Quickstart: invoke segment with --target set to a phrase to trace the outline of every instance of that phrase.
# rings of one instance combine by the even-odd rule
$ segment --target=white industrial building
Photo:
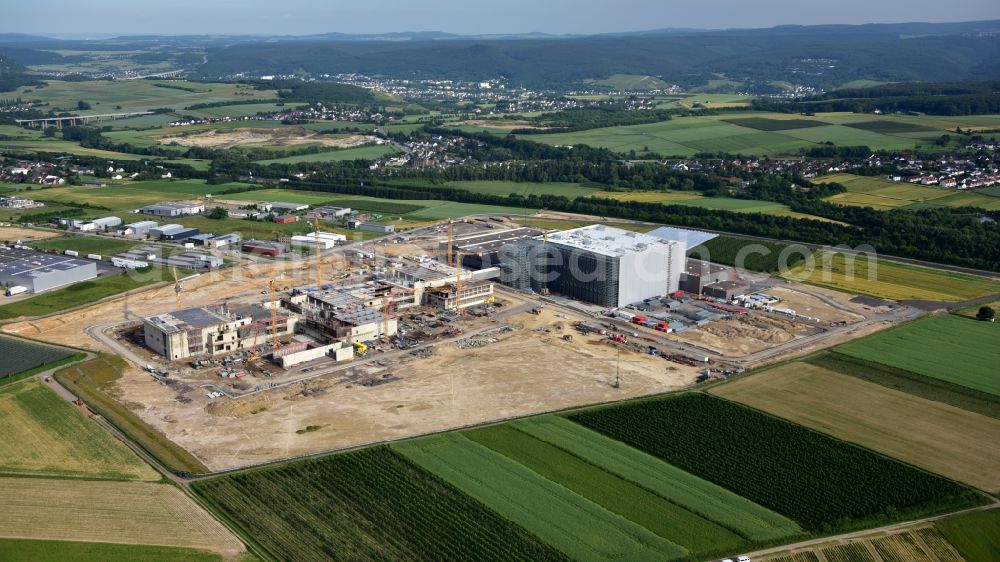
[[[84,231],[98,232],[105,231],[118,226],[122,225],[123,221],[118,217],[111,216],[91,220],[84,223],[79,226],[79,230]]]
[[[670,240],[602,225],[593,225],[547,235],[547,240],[529,240],[516,243],[504,249],[501,257],[503,282],[518,288],[539,291],[546,290],[583,301],[609,307],[618,307],[671,293],[677,291],[685,264],[686,245],[683,241]]]
[[[140,222],[131,223],[123,226],[118,229],[118,234],[123,236],[138,237],[144,237],[153,229],[157,228],[160,225],[154,221],[138,221]]]
[[[318,242],[320,249],[325,250],[333,248],[339,243],[346,242],[346,236],[334,233],[324,232],[318,232]],[[290,241],[290,245],[294,247],[314,249],[317,247],[317,233],[313,232],[306,235],[293,236]]]
[[[39,293],[44,291],[67,286],[79,282],[93,279],[98,276],[96,263],[92,261],[82,260],[64,256],[42,253],[28,249],[0,246],[0,284],[9,287],[24,286],[30,293]]]
[[[190,215],[197,215],[205,212],[204,204],[188,202],[163,202],[144,207],[139,211],[144,214],[167,217],[176,217]]]

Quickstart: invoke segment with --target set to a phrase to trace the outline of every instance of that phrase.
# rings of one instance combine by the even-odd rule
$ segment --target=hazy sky
[[[788,24],[948,21],[1000,19],[1000,0],[950,0],[943,2],[912,0],[841,0],[834,2],[817,2],[810,0],[462,0],[17,0],[4,3],[0,31],[45,34],[125,34],[250,33],[305,34],[325,32],[369,33],[434,30],[468,34],[542,31],[552,33],[590,33],[678,27],[710,28],[759,27]]]

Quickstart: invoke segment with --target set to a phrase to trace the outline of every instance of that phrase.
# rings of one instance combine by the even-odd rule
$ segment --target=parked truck
[[[23,286],[13,286],[6,289],[5,295],[9,297],[13,296],[27,292],[27,287]]]

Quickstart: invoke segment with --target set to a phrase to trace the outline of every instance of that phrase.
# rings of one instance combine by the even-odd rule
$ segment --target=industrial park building
[[[149,236],[155,238],[166,241],[182,241],[199,234],[199,229],[195,228],[187,227],[177,224],[168,224],[148,230]]]
[[[98,277],[96,262],[92,261],[76,259],[63,256],[37,252],[29,249],[0,246],[0,283],[8,287],[25,286],[30,293],[38,293]]]
[[[602,225],[594,225],[550,234],[546,240],[527,240],[508,245],[501,254],[501,281],[517,288],[539,291],[545,290],[582,301],[608,307],[618,307],[675,292],[678,288],[685,261],[686,246],[683,242],[664,239]]]
[[[153,229],[157,228],[160,225],[154,221],[140,221],[134,223],[128,224],[121,227],[117,231],[119,235],[134,237],[145,237]]]
[[[148,348],[170,360],[176,360],[205,355],[215,356],[227,354],[265,343],[272,336],[271,311],[262,306],[254,305],[231,311],[223,308],[191,308],[144,318],[143,325],[145,344]],[[277,337],[286,337],[294,334],[298,316],[279,311],[277,315]]]
[[[195,215],[204,213],[205,209],[204,205],[198,203],[178,202],[164,202],[144,207],[139,211],[144,214],[167,217],[175,217],[189,215]]]
[[[121,225],[124,222],[118,217],[111,216],[91,220],[84,223],[78,228],[82,231],[91,231],[102,232]]]
[[[316,231],[305,235],[299,235],[291,237],[290,242],[290,246],[295,247],[306,248],[315,250],[317,246],[317,237],[321,251],[333,248],[339,243],[346,242],[346,236],[334,233],[324,232],[319,232],[318,237]]]

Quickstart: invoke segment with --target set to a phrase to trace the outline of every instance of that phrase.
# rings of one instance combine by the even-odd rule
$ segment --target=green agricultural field
[[[70,141],[51,139],[41,139],[37,140],[18,140],[8,141],[0,140],[0,153],[21,153],[25,152],[40,153],[69,154],[84,156],[93,156],[115,160],[139,160],[147,157],[137,155],[83,147]]]
[[[522,226],[546,230],[566,230],[578,228],[595,224],[595,221],[584,221],[553,219],[548,219],[526,218],[514,217],[514,222]],[[639,225],[626,223],[606,222],[599,223],[604,224],[608,226],[636,232],[647,233],[655,227],[645,225]]]
[[[238,474],[194,483],[193,489],[278,560],[316,560],[339,559],[368,560],[565,560],[560,553],[430,473],[423,470],[385,446]]]
[[[710,552],[726,553],[741,549],[746,545],[745,540],[729,530],[663,498],[650,490],[592,464],[573,454],[508,425],[501,425],[465,432],[465,437],[490,449],[616,514],[621,516],[694,553],[703,555]]]
[[[506,519],[518,525],[577,560],[601,560],[618,559],[641,560],[667,560],[680,558],[687,553],[685,549],[614,513],[506,457],[455,433],[447,434],[394,444],[392,448],[420,466],[471,496]]]
[[[352,160],[379,160],[398,153],[397,149],[390,145],[369,145],[353,148],[349,148],[292,156],[269,160],[258,161],[257,163],[262,165],[275,164],[292,164],[312,162],[336,162]]]
[[[0,473],[20,475],[70,477],[98,479],[158,481],[159,474],[139,458],[123,443],[113,437],[86,416],[75,406],[60,397],[39,380],[32,379],[0,389],[0,427],[4,427],[5,437],[0,443]]]
[[[874,362],[862,360],[832,350],[804,358],[804,362],[841,374],[847,375],[932,401],[950,405],[996,419],[1000,419],[1000,400],[996,395],[976,390],[940,379],[931,378],[909,371]]]
[[[0,539],[0,560],[7,562],[62,562],[68,560],[79,562],[106,562],[112,560],[140,560],[144,562],[223,562],[223,557],[217,553],[187,548],[182,548],[102,543],[19,539]]]
[[[781,131],[805,128],[826,126],[827,124],[821,121],[806,119],[775,119],[760,117],[753,117],[749,118],[742,118],[726,119],[725,121],[732,124],[763,131]]]
[[[925,126],[910,122],[901,121],[879,120],[851,123],[845,126],[874,132],[890,134],[901,133],[924,133],[929,132],[933,133],[938,132],[935,128]]]
[[[127,251],[134,247],[137,243],[124,240],[111,238],[104,236],[72,236],[63,238],[52,239],[31,243],[32,247],[37,250],[52,250],[61,252],[67,250],[73,250],[79,252],[81,256],[87,254],[98,254],[106,259],[111,255]]]
[[[769,541],[798,534],[802,532],[794,522],[714,484],[683,471],[645,453],[572,422],[561,416],[546,416],[513,422],[509,425],[520,431],[551,444],[610,473],[644,488],[675,504],[729,529],[751,541]]]
[[[102,356],[86,362],[64,368],[55,373],[56,380],[74,394],[82,399],[91,409],[100,414],[112,424],[160,461],[164,466],[173,471],[200,474],[208,473],[209,469],[189,452],[172,442],[154,428],[143,421],[108,392],[114,390],[115,382],[120,378],[128,364],[121,358],[113,356]]]
[[[514,194],[525,196],[538,195],[561,195],[571,199],[595,194],[600,190],[577,183],[545,183],[498,181],[458,181],[446,183],[446,187],[453,187],[476,193],[503,196]]]
[[[78,205],[88,204],[105,208],[118,213],[133,211],[143,206],[167,200],[202,198],[206,195],[232,189],[238,189],[247,185],[236,183],[213,186],[208,185],[202,180],[153,180],[147,181],[112,184],[102,187],[71,186],[45,189],[36,198],[55,203],[64,202]],[[96,209],[91,213],[96,216],[109,214],[108,211]],[[229,198],[220,194],[218,198]]]
[[[905,182],[891,182],[878,177],[857,176],[849,174],[836,174],[815,179],[816,183],[838,183],[844,186],[848,191],[828,197],[828,201],[844,205],[867,207],[871,207],[877,210],[885,210],[905,207],[912,208],[939,206],[978,206],[990,210],[1000,209],[1000,200],[972,192],[957,192],[951,189],[916,185]]]
[[[970,513],[943,519],[936,522],[935,526],[968,562],[994,562],[1000,558],[1000,510],[993,510]]]
[[[881,259],[874,261],[861,256],[852,260],[843,254],[817,253],[813,263],[803,262],[784,273],[783,277],[854,294],[867,295],[885,299],[901,301],[910,300],[923,300],[953,302],[968,300],[1000,291],[1000,283],[980,277],[927,268]]]
[[[721,235],[703,244],[689,249],[688,255],[695,258],[720,264],[741,267],[751,271],[770,272],[779,272],[782,266],[793,267],[805,259],[805,255],[811,255],[810,251],[804,246],[796,250],[787,244],[743,239]],[[784,253],[787,259],[783,265],[781,257]]]
[[[699,152],[726,152],[767,156],[794,153],[829,141],[840,146],[866,145],[874,149],[902,149],[913,148],[924,140],[920,136],[935,137],[955,128],[940,129],[937,122],[928,121],[925,126],[928,130],[923,133],[885,133],[847,125],[874,121],[892,120],[888,115],[884,117],[848,114],[818,114],[807,119],[796,115],[771,113],[748,113],[735,120],[731,114],[680,117],[657,123],[629,126],[603,128],[567,133],[545,134],[523,134],[520,138],[556,145],[573,145],[584,144],[624,153],[634,150],[639,154],[649,150],[668,156],[690,156]],[[699,100],[705,94],[697,94],[683,102],[689,105]],[[777,121],[790,121],[784,125]],[[739,125],[741,119],[747,126]]]
[[[697,393],[602,408],[569,415],[570,419],[726,488],[761,505],[789,517],[808,530],[826,532],[853,529],[974,504],[982,499],[967,488],[797,425],[709,395]]]
[[[66,111],[80,115],[137,112],[161,108],[181,109],[196,104],[235,101],[251,102],[256,99],[276,99],[276,91],[255,90],[249,86],[232,83],[197,83],[174,81],[169,83],[196,90],[192,91],[156,86],[161,82],[147,80],[115,81],[100,80],[75,82],[48,80],[45,87],[26,87],[13,92],[0,93],[0,97],[20,97],[41,101],[48,104],[47,108],[57,112]],[[77,101],[89,102],[91,109],[86,111],[77,111]],[[33,89],[31,93],[25,94],[24,89]]]
[[[878,384],[802,362],[783,364],[752,376],[740,378],[712,388],[711,393],[811,428],[983,490],[1000,490],[1000,473],[995,469],[1000,463],[1000,449],[992,446],[1000,440],[1000,420],[888,388]]]
[[[63,348],[4,335],[0,339],[0,356],[5,358],[3,363],[0,367],[0,381],[39,367],[61,361],[73,355],[74,352]]]
[[[254,116],[260,113],[273,113],[277,111],[294,109],[304,106],[296,104],[288,104],[284,106],[280,106],[274,103],[247,103],[249,104],[232,105],[193,110],[185,110],[182,114],[202,118],[219,118],[230,117],[237,118],[241,117]],[[275,121],[275,125],[281,121]]]
[[[646,90],[660,90],[669,86],[660,79],[652,76],[627,74],[614,74],[604,79],[592,81],[595,84],[619,90],[635,91]]]
[[[1000,364],[1000,327],[992,323],[981,322],[952,315],[937,315],[902,325],[869,337],[836,347],[838,353],[868,361],[876,362],[967,387],[978,391],[1000,396],[1000,377],[996,377],[996,365]]]

